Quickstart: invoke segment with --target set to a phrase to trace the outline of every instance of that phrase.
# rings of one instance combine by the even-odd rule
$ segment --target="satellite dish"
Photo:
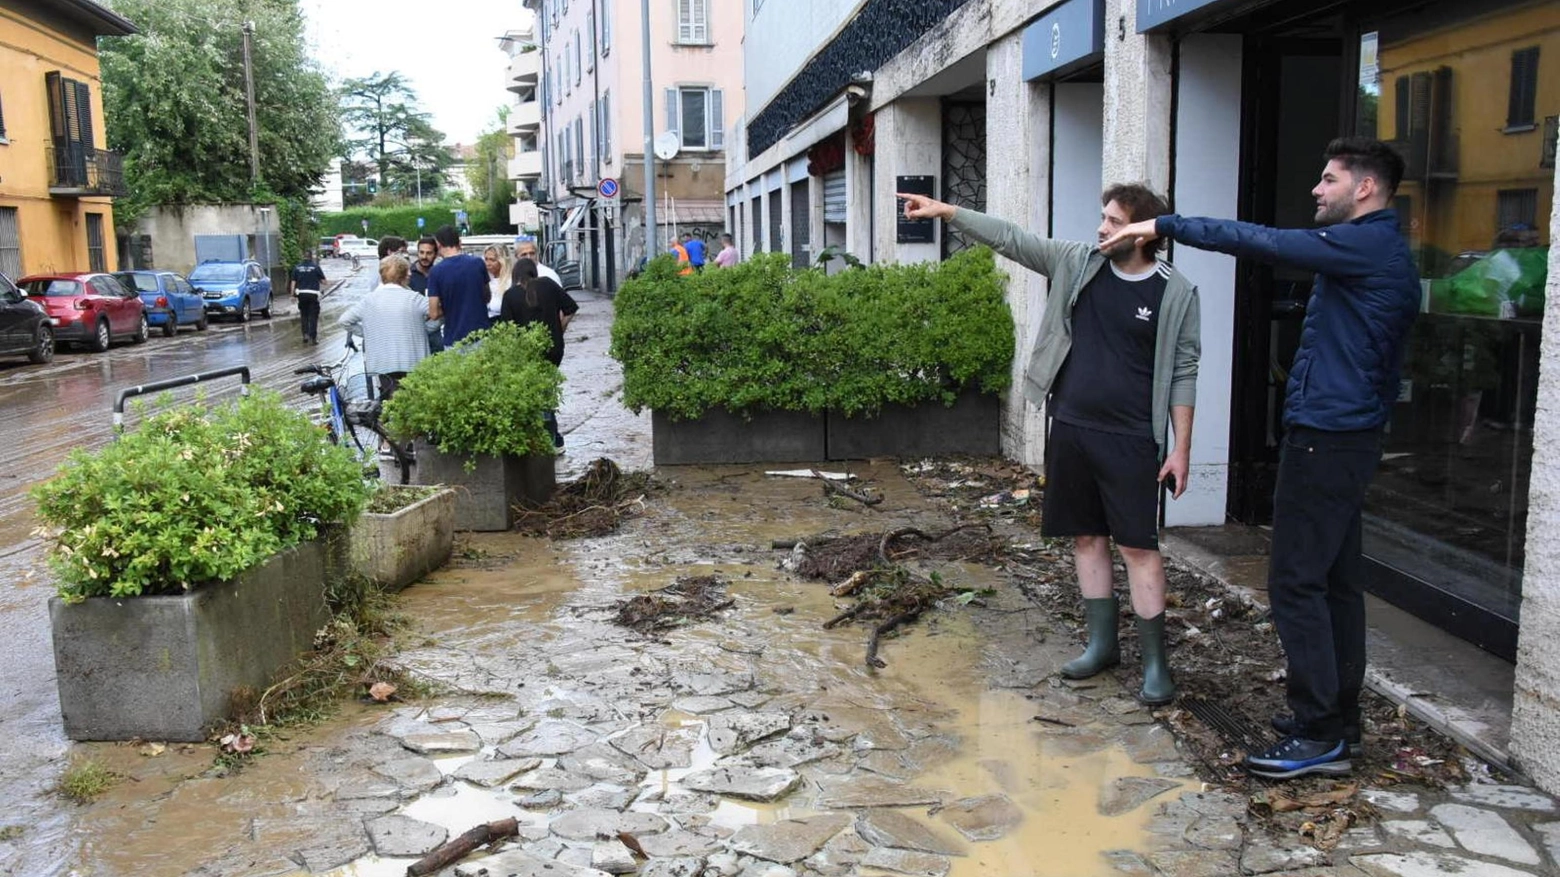
[[[668,131],[662,133],[655,138],[653,146],[655,155],[662,160],[669,160],[675,157],[680,149],[681,144],[679,135],[673,131]]]

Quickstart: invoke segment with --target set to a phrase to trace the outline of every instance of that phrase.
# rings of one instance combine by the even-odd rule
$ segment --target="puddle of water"
[[[502,789],[482,789],[463,782],[453,782],[417,799],[397,812],[403,815],[437,825],[449,831],[452,836],[460,834],[479,824],[515,817],[523,823],[542,824],[547,820],[519,808],[514,802],[515,793]]]

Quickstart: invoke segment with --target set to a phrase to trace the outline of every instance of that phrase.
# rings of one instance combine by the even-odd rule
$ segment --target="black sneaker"
[[[1302,730],[1292,714],[1280,713],[1273,716],[1271,720],[1271,727],[1281,735],[1287,737],[1300,736]],[[1360,728],[1356,725],[1344,725],[1344,739],[1348,746],[1348,753],[1350,758],[1359,758],[1364,756],[1364,750]]]
[[[1342,775],[1353,770],[1344,741],[1316,741],[1290,736],[1263,752],[1247,756],[1243,764],[1246,770],[1253,775],[1273,779],[1288,779],[1314,774]]]

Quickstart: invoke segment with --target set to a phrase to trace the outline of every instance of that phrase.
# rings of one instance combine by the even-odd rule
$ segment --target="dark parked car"
[[[111,275],[104,273],[73,272],[65,273],[30,275],[21,279],[18,284],[31,300],[43,306],[52,321],[56,343],[68,342],[84,345],[97,352],[106,351],[114,338],[127,339],[139,344],[148,338],[149,328],[143,304],[139,296],[126,288]]]
[[[267,319],[271,316],[272,298],[272,283],[256,261],[222,261],[210,260],[199,265],[189,274],[189,281],[203,296],[208,316],[231,316],[241,323],[248,321],[252,311]]]
[[[142,300],[151,326],[160,328],[164,336],[173,336],[180,325],[194,325],[197,330],[205,330],[208,325],[203,299],[183,276],[170,272],[140,270],[134,271],[115,272],[114,276],[126,287],[137,292]]]
[[[10,279],[0,273],[0,356],[26,355],[33,363],[47,363],[52,360],[54,351],[54,336],[52,324],[43,306],[28,299]]]

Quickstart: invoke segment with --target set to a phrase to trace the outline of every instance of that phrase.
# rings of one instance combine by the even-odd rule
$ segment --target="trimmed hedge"
[[[761,254],[730,269],[708,269],[684,277],[669,257],[656,258],[639,277],[625,283],[617,295],[611,354],[624,365],[624,403],[636,411],[649,407],[677,419],[692,419],[717,406],[736,413],[757,410],[840,411],[848,416],[873,415],[888,403],[952,402],[963,388],[995,393],[1010,386],[1015,327],[1004,296],[1004,280],[989,249],[977,247],[937,264],[873,266],[828,275],[818,270],[791,269],[787,254]]]
[[[368,219],[370,224],[366,236],[377,239],[389,235],[396,235],[414,242],[420,234],[430,234],[443,225],[457,226],[454,212],[463,208],[467,211],[471,234],[501,234],[515,231],[506,216],[496,220],[487,206],[463,207],[459,204],[430,203],[420,207],[414,205],[395,207],[367,207],[355,208],[341,212],[320,214],[319,236],[331,236],[342,233],[365,236],[361,220]],[[420,233],[415,221],[420,215],[426,222]]]

